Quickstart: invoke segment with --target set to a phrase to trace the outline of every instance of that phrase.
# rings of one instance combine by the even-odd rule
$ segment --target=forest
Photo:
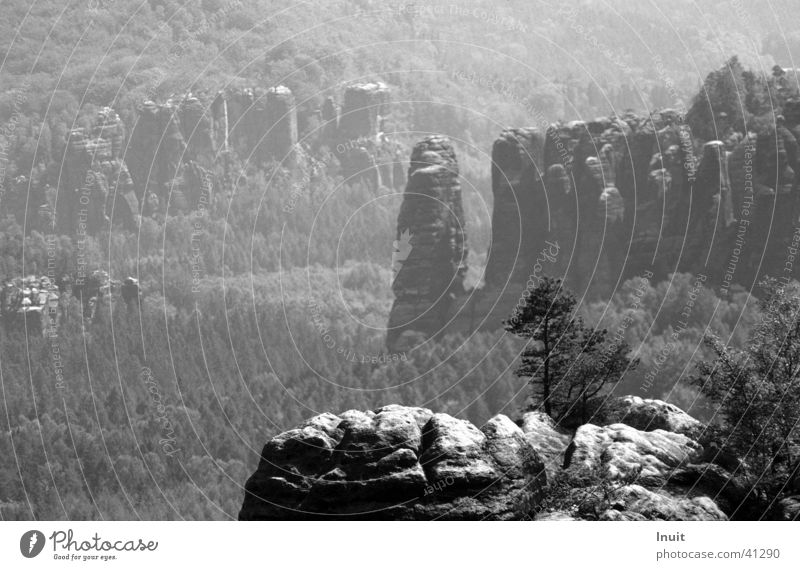
[[[56,333],[45,335],[0,325],[0,519],[233,520],[242,502],[243,486],[268,438],[320,412],[373,408],[390,403],[423,406],[481,424],[498,413],[516,417],[528,399],[527,381],[514,375],[523,341],[502,331],[450,336],[403,354],[386,354],[385,329],[392,302],[392,251],[400,192],[341,182],[334,167],[309,180],[291,209],[292,179],[280,164],[258,165],[236,158],[237,176],[216,188],[207,213],[143,219],[135,232],[118,229],[89,236],[81,248],[91,269],[101,269],[118,279],[135,275],[143,292],[139,303],[108,303],[89,321],[77,298],[70,299]],[[354,79],[378,78],[392,85],[394,103],[389,129],[408,145],[432,132],[447,133],[457,144],[469,229],[471,282],[480,282],[491,233],[490,148],[503,126],[667,107],[689,108],[704,78],[734,56],[757,76],[769,77],[775,64],[800,56],[800,31],[778,36],[768,21],[751,19],[758,4],[745,1],[740,14],[710,0],[701,4],[741,34],[714,34],[694,21],[693,1],[677,0],[684,20],[653,28],[649,7],[623,1],[573,3],[569,11],[555,2],[473,2],[476,12],[442,2],[388,4],[359,0],[297,2],[291,6],[271,0],[96,0],[77,2],[11,0],[0,16],[0,123],[3,127],[0,204],[0,278],[41,273],[52,258],[60,275],[74,271],[79,247],[74,235],[49,236],[13,214],[26,197],[13,194],[11,181],[22,175],[57,186],[68,131],[91,120],[102,106],[114,107],[128,126],[135,121],[135,104],[146,98],[163,100],[176,93],[216,91],[230,85],[289,85],[303,117],[310,117],[326,97]],[[698,283],[695,275],[673,274],[664,282],[628,279],[609,300],[591,300],[580,307],[586,322],[624,338],[641,364],[614,387],[614,392],[668,400],[704,421],[715,421],[713,409],[689,380],[698,363],[714,355],[701,341],[710,329],[730,346],[743,348],[760,315],[754,294],[736,286],[725,297]],[[780,18],[790,19],[791,2],[774,2]],[[631,35],[607,32],[623,18]],[[458,38],[481,36],[483,44],[464,47]],[[300,139],[317,127],[300,119]],[[335,149],[326,149],[320,160],[336,163]],[[659,53],[639,49],[642,35]]]

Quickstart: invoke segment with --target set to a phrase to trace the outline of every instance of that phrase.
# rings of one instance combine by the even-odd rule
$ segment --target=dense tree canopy
[[[652,6],[626,1],[565,3],[476,1],[476,9],[451,12],[454,2],[426,2],[417,13],[383,2],[314,0],[290,6],[278,0],[92,0],[84,2],[10,0],[0,14],[0,118],[4,151],[0,198],[0,276],[4,279],[43,271],[52,256],[59,274],[74,269],[79,246],[90,268],[104,269],[114,278],[136,275],[144,292],[141,304],[103,306],[94,322],[84,320],[78,299],[71,299],[55,336],[47,337],[9,326],[0,326],[0,519],[225,519],[236,516],[246,481],[267,438],[321,411],[371,408],[390,403],[425,406],[480,424],[499,412],[515,416],[527,405],[528,379],[512,374],[520,354],[528,370],[543,359],[525,340],[493,333],[446,337],[407,354],[385,354],[384,330],[391,302],[392,245],[399,202],[396,192],[343,183],[330,152],[330,170],[310,181],[290,215],[282,209],[292,192],[290,177],[276,164],[256,166],[236,158],[237,179],[219,187],[199,228],[196,214],[144,219],[135,232],[119,229],[90,236],[82,245],[71,235],[46,236],[14,219],[11,182],[18,175],[58,183],[68,130],[88,124],[100,106],[112,105],[130,128],[141,99],[236,86],[285,84],[294,91],[300,111],[300,139],[315,128],[311,119],[326,95],[340,96],[344,83],[378,78],[392,84],[394,104],[388,127],[410,143],[434,131],[448,134],[457,145],[470,244],[471,281],[479,281],[490,239],[491,197],[488,152],[500,128],[560,119],[583,119],[624,110],[679,106],[706,73],[737,52],[746,66],[767,71],[796,52],[798,41],[780,42],[760,18],[744,24],[724,3],[707,8],[734,32],[724,36],[699,28],[695,0],[677,1],[673,26],[653,26]],[[712,417],[704,399],[685,379],[690,366],[715,351],[699,344],[705,330],[712,327],[728,345],[742,347],[759,315],[750,296],[740,289],[722,299],[704,287],[688,322],[678,333],[675,326],[695,277],[677,274],[664,283],[624,282],[611,299],[561,311],[560,327],[586,320],[568,341],[582,356],[571,363],[581,381],[559,397],[555,410],[621,375],[627,345],[642,365],[626,372],[613,391],[666,399],[707,420]],[[709,79],[710,93],[728,95],[727,73]],[[763,51],[752,52],[742,38],[753,33],[765,36]],[[753,88],[747,113],[763,107],[763,91]],[[796,11],[791,3],[772,2],[789,24]],[[520,322],[513,331],[531,339],[537,327]],[[200,265],[200,292],[193,291],[193,265]],[[622,14],[632,34],[616,34]],[[613,367],[596,366],[606,353]]]

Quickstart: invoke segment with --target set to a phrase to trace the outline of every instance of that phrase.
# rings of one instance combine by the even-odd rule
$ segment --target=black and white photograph
[[[8,569],[60,567],[158,568],[187,563],[230,568],[259,564],[290,568],[559,566],[569,568],[799,568],[795,521],[800,523],[800,1],[787,0],[0,0],[0,566]]]

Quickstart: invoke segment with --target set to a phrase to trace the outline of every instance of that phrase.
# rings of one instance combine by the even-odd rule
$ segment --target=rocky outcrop
[[[493,216],[492,237],[483,283],[452,300],[449,311],[428,311],[429,318],[411,327],[421,340],[438,331],[469,333],[477,329],[499,329],[522,297],[543,274],[561,278],[582,298],[608,298],[624,279],[644,275],[657,281],[676,271],[705,275],[706,286],[716,287],[723,296],[737,283],[751,291],[763,275],[780,275],[788,280],[786,261],[800,210],[795,169],[800,167],[800,152],[795,133],[800,133],[800,112],[777,118],[775,127],[762,133],[726,137],[726,141],[699,141],[692,137],[690,128],[676,112],[665,110],[643,117],[630,115],[551,125],[544,134],[534,128],[506,129],[494,143],[492,161]],[[396,336],[388,335],[387,342],[391,350]],[[418,306],[419,315],[432,307]]]
[[[185,156],[186,146],[181,130],[178,114],[178,106],[171,102],[159,105],[152,101],[146,101],[140,108],[131,134],[131,138],[125,158],[137,187],[139,198],[145,205],[145,213],[149,214],[153,213],[149,206],[155,200],[160,201],[160,209],[164,207],[172,185],[172,181],[179,176],[181,164]]]
[[[411,155],[407,184],[397,223],[397,241],[408,243],[407,252],[402,260],[397,260],[400,267],[392,286],[396,298],[391,313],[388,332],[390,345],[403,344],[403,335],[406,330],[423,331],[432,335],[441,329],[442,319],[450,313],[453,299],[464,293],[463,282],[467,268],[467,248],[458,165],[452,144],[445,136],[430,136],[416,145]]]
[[[217,149],[213,127],[213,117],[205,102],[199,97],[193,94],[188,94],[179,102],[178,113],[180,124],[180,128],[186,143],[186,158],[193,161],[197,161],[207,167],[213,166]]]
[[[492,218],[492,239],[486,269],[486,283],[492,285],[503,285],[509,281],[526,281],[530,272],[525,271],[531,268],[539,245],[547,235],[548,218],[546,205],[547,201],[543,179],[544,135],[534,128],[504,130],[494,144],[492,151],[492,189],[494,202]]]
[[[505,416],[496,416],[480,430],[468,422],[424,409],[392,405],[366,412],[350,410],[337,416],[329,413],[318,415],[297,428],[275,436],[265,446],[257,469],[247,482],[244,503],[239,516],[240,520],[332,519],[456,520],[515,519],[535,504],[546,483],[543,464],[519,428]]]
[[[121,154],[125,138],[125,128],[117,113],[107,106],[98,112],[93,127],[88,131],[82,128],[73,129],[68,135],[62,174],[59,178],[59,187],[55,195],[47,196],[48,202],[44,205],[54,222],[51,226],[57,228],[61,233],[87,235],[112,227],[131,229],[136,225],[139,213],[139,202],[134,190],[133,182]]]
[[[648,399],[643,399],[637,396],[625,396],[613,398],[603,402],[599,409],[593,414],[593,418],[599,418],[606,424],[623,423],[642,431],[663,430],[687,436],[696,439],[703,434],[703,424],[676,406],[660,400]]]
[[[265,139],[266,145],[265,152],[280,162],[292,166],[295,159],[294,155],[298,141],[297,114],[294,95],[289,88],[281,85],[267,90],[266,99],[266,113],[273,125],[262,135]]]
[[[402,146],[385,132],[384,118],[390,113],[390,89],[382,81],[350,84],[345,90],[341,113],[338,117],[338,126],[335,137],[335,149],[342,168],[342,175],[348,183],[363,183],[372,188],[376,189],[382,186],[389,188],[402,188],[405,182],[402,164]],[[326,124],[330,125],[336,115],[333,103],[326,101],[322,110],[324,115],[328,117]]]
[[[650,486],[659,486],[665,484],[673,470],[700,457],[701,447],[698,443],[685,436],[662,430],[644,432],[624,424],[614,424],[603,427],[587,424],[577,430],[565,454],[564,467],[574,473],[598,470],[602,472],[603,477],[613,481],[635,477],[635,479]]]
[[[52,165],[38,164],[25,175],[8,177],[1,215],[11,215],[29,231],[92,234],[109,227],[135,229],[140,215],[160,218],[167,215],[186,214],[212,206],[217,186],[231,188],[255,169],[283,168],[294,186],[303,187],[321,175],[344,178],[344,184],[365,184],[371,191],[402,189],[406,183],[405,161],[408,155],[404,145],[392,134],[386,120],[391,112],[389,87],[381,82],[363,82],[350,85],[341,93],[341,106],[329,95],[316,110],[307,101],[299,106],[288,86],[232,86],[214,94],[203,91],[172,95],[169,99],[140,101],[135,108],[120,111],[132,119],[127,129],[113,109],[103,109],[90,129],[78,128],[69,131],[58,175]]]
[[[260,87],[235,89],[231,88],[218,94],[214,102],[212,115],[218,138],[217,145],[223,148],[235,148],[240,156],[249,162],[260,164],[273,159],[289,169],[294,166],[296,147],[298,141],[297,110],[294,95],[288,87],[281,85],[265,89]]]
[[[173,194],[169,201],[183,201],[182,164],[194,164],[209,171],[217,163],[228,169],[232,152],[246,164],[263,165],[273,162],[292,172],[306,168],[304,158],[311,146],[317,150],[322,143],[335,154],[347,183],[363,182],[376,189],[382,185],[390,188],[403,186],[405,178],[402,166],[402,145],[382,131],[383,118],[390,112],[388,85],[378,82],[353,84],[344,91],[341,117],[333,97],[327,98],[312,118],[307,111],[301,116],[308,130],[313,122],[318,127],[305,135],[303,144],[299,140],[299,113],[294,94],[284,85],[269,87],[229,87],[212,97],[205,93],[192,93],[160,103],[147,102],[139,109],[126,159],[129,163],[141,195],[160,200],[163,211],[168,184]]]
[[[667,486],[686,489],[690,489],[694,492],[713,498],[723,512],[732,514],[747,508],[747,504],[751,501],[749,488],[742,478],[741,471],[733,470],[729,471],[717,464],[700,462],[694,464],[684,465],[670,473]]]
[[[518,425],[498,414],[479,429],[466,421],[425,409],[393,405],[366,412],[351,410],[338,415],[324,413],[272,438],[264,447],[256,470],[247,482],[240,520],[334,519],[429,520],[435,519],[640,520],[725,520],[747,503],[749,490],[737,474],[706,460],[710,450],[686,435],[662,429],[641,430],[621,422],[603,426],[586,423],[573,432],[562,428],[540,412],[525,413]],[[625,415],[625,419],[640,425],[648,409],[651,419],[680,429],[692,423],[665,403],[653,399],[645,404],[621,398],[639,412]],[[777,518],[795,517],[796,505],[787,500]]]
[[[341,115],[339,119],[339,135],[345,139],[355,140],[361,137],[370,138],[378,134],[381,130],[382,117],[388,114],[390,99],[390,91],[387,85],[381,82],[354,83],[345,89]]]
[[[651,521],[655,520],[676,521],[721,521],[728,520],[726,516],[719,508],[712,499],[704,495],[690,497],[678,492],[667,490],[654,491],[637,484],[633,484],[612,490],[609,499],[610,507],[601,513],[597,520],[610,521]]]
[[[48,275],[19,277],[5,280],[0,286],[0,322],[5,326],[27,334],[51,334],[59,325],[63,312],[60,293],[56,283],[48,277]]]
[[[213,165],[213,151],[215,144],[211,136],[212,128],[205,112],[201,112],[201,102],[196,98],[188,96],[181,101],[169,100],[161,105],[149,100],[141,106],[131,136],[131,140],[125,158],[130,167],[144,215],[183,213],[196,210],[201,202],[210,203],[211,193],[214,186],[213,175],[209,169],[201,164]]]
[[[557,497],[545,502],[546,507],[536,516],[537,520],[725,520],[746,502],[749,490],[736,475],[717,465],[704,462],[709,450],[687,435],[652,427],[657,423],[677,429],[695,432],[699,422],[673,406],[657,400],[643,402],[638,398],[624,397],[608,409],[609,417],[621,415],[623,421],[649,430],[643,431],[625,423],[615,423],[603,427],[587,423],[577,429],[563,455],[563,471],[549,474],[553,484],[549,492]],[[526,433],[535,449],[538,437]],[[534,422],[535,433],[541,433],[540,422]]]
[[[556,425],[552,418],[543,412],[536,412],[524,413],[521,426],[526,438],[534,446],[545,465],[549,480],[553,480],[563,468],[564,456],[572,438],[570,432]]]

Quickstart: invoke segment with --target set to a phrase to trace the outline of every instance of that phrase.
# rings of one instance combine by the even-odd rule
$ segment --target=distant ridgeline
[[[273,163],[294,172],[310,169],[320,146],[324,143],[335,155],[346,183],[362,182],[371,186],[404,187],[405,169],[396,165],[407,153],[383,131],[383,118],[389,113],[390,90],[384,83],[353,83],[345,89],[341,106],[330,96],[304,123],[313,125],[310,136],[298,141],[298,111],[293,94],[287,87],[255,88],[231,88],[213,95],[205,93],[178,95],[164,102],[145,101],[136,109],[134,125],[125,125],[115,110],[107,107],[98,112],[91,128],[74,128],[68,133],[63,159],[56,165],[36,164],[30,173],[5,181],[7,190],[0,205],[0,217],[14,216],[26,229],[63,235],[92,235],[110,228],[136,229],[140,215],[158,217],[193,211],[214,201],[214,189],[233,187],[237,178],[252,167]]]
[[[713,99],[722,89],[720,72],[711,75],[686,116],[668,109],[647,116],[621,115],[593,120],[503,130],[492,149],[492,239],[482,283],[465,290],[468,229],[464,224],[457,160],[450,141],[440,136],[425,138],[412,151],[408,184],[398,220],[397,236],[410,235],[410,252],[393,282],[394,299],[386,342],[391,350],[406,350],[420,340],[446,333],[497,329],[542,275],[559,276],[580,296],[607,299],[623,280],[637,276],[660,280],[675,272],[691,272],[705,278],[705,284],[726,295],[735,284],[751,289],[765,274],[787,281],[793,278],[800,233],[798,222],[798,140],[800,136],[800,101],[777,67],[773,77],[758,85],[760,92],[739,93],[749,107],[758,107],[757,96],[764,96],[768,115],[754,108],[746,119]]]

